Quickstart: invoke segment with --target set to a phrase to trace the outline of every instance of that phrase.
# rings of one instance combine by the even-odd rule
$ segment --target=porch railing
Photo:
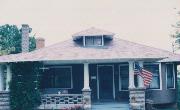
[[[39,108],[40,109],[56,109],[69,107],[76,106],[82,106],[83,104],[83,95],[81,94],[43,94],[41,97],[41,104]]]

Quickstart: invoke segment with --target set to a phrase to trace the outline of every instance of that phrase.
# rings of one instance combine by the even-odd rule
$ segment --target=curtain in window
[[[145,67],[144,68],[153,73],[153,78],[151,83],[149,87],[150,88],[155,89],[159,89],[160,87],[160,82],[159,69],[159,65],[157,64],[147,64],[143,66]]]
[[[168,64],[166,65],[166,69],[167,73],[166,71],[167,77],[167,88],[174,88],[174,77],[173,68],[173,64]]]

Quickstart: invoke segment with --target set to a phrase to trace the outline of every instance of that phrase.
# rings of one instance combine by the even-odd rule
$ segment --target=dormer
[[[93,27],[88,29],[87,29],[83,31],[76,33],[72,35],[73,39],[76,43],[80,44],[86,47],[95,47],[99,46],[97,47],[103,46],[107,43],[105,42],[111,41],[113,39],[114,33],[99,29]]]

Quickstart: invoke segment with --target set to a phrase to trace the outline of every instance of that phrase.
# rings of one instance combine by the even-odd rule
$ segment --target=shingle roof
[[[92,27],[91,28],[81,31],[72,35],[73,39],[76,39],[83,36],[91,36],[104,35],[111,37],[115,34],[111,32],[110,32],[100,29]]]
[[[91,48],[86,47],[82,47],[75,43],[72,39],[62,42],[55,44],[51,46],[47,47],[37,50],[27,53],[22,53],[11,55],[0,56],[0,62],[11,62],[30,61],[57,61],[55,60],[62,61],[70,61],[77,60],[75,61],[82,60],[97,60],[111,60],[134,59],[159,59],[166,58],[167,61],[180,61],[180,55],[174,54],[168,51],[163,50],[143,45],[124,40],[118,38],[114,38],[110,43],[108,46],[101,47],[99,48],[95,48],[91,47]]]

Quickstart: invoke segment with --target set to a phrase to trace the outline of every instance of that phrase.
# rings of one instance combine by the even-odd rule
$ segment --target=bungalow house
[[[165,105],[172,106],[176,105],[177,99],[177,66],[180,62],[180,55],[175,54],[167,51],[143,45],[117,38],[116,38],[114,33],[95,28],[92,28],[73,34],[71,39],[46,47],[42,48],[44,40],[41,38],[36,46],[40,48],[28,53],[28,45],[29,25],[22,25],[22,53],[2,56],[0,58],[0,91],[9,91],[9,87],[8,83],[11,79],[12,72],[9,63],[24,62],[42,62],[43,64],[43,73],[41,85],[42,95],[42,103],[39,108],[40,109],[52,108],[53,107],[57,109],[65,105],[82,105],[86,109],[90,109],[92,104],[95,102],[128,102],[131,108],[136,107],[143,110],[145,109],[145,103],[149,101],[155,105]],[[141,77],[134,74],[134,63],[138,63],[140,66],[153,73],[153,78],[151,84],[146,88],[144,87],[143,80]],[[2,66],[6,66],[7,75],[6,80],[3,80],[3,70]],[[6,85],[4,88],[4,82]]]

